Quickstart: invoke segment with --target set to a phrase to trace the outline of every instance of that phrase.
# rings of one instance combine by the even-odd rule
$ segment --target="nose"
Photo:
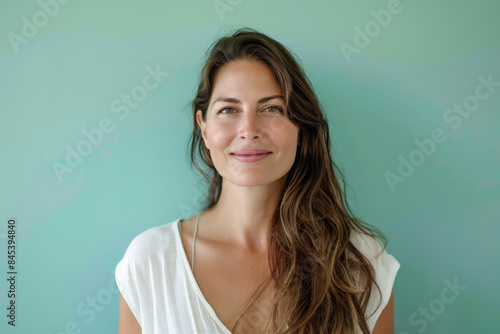
[[[245,139],[253,139],[261,137],[262,133],[261,134],[262,127],[261,123],[256,113],[252,111],[253,112],[244,112],[240,120],[239,133],[240,138]]]

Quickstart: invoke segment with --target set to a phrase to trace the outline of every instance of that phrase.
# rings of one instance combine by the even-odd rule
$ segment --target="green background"
[[[495,1],[400,1],[399,14],[392,14],[389,24],[371,32],[370,43],[348,58],[341,51],[342,42],[356,47],[355,28],[376,27],[371,11],[387,10],[391,1],[219,1],[227,6],[224,13],[218,13],[212,0],[170,1],[74,1],[51,8],[53,16],[41,14],[43,7],[38,1],[0,1],[0,186],[0,268],[7,277],[7,219],[16,218],[17,326],[7,326],[7,279],[0,279],[1,333],[70,333],[73,326],[83,333],[116,333],[119,300],[114,285],[114,269],[133,237],[148,228],[197,214],[206,188],[200,176],[188,165],[187,142],[192,123],[189,106],[194,94],[205,51],[216,38],[244,25],[254,28],[282,42],[299,57],[327,114],[331,129],[334,159],[345,173],[350,189],[349,197],[355,213],[384,232],[389,239],[388,250],[402,264],[394,285],[396,334],[431,333],[491,333],[499,329],[500,162],[500,86],[455,128],[442,118],[449,108],[473,95],[481,77],[500,82],[500,3]],[[383,175],[388,171],[397,173],[400,155],[406,159],[419,148],[414,141],[430,139],[433,129],[442,129],[447,137],[406,179],[391,188]],[[82,131],[96,129],[104,118],[115,126],[70,173],[64,173],[60,181],[53,169],[54,163],[65,163],[68,146],[74,149],[86,139]],[[112,101],[142,85],[148,66],[170,74],[122,120],[111,108]],[[441,299],[446,280],[467,286],[452,303],[443,303]],[[40,23],[35,33],[21,42],[27,21]],[[420,314],[424,308],[429,309],[427,318]]]

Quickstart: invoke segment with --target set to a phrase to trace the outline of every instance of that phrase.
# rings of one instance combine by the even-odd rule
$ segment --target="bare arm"
[[[127,303],[123,297],[120,292],[119,307],[119,321],[118,334],[141,334],[142,330],[134,315],[130,309]]]
[[[372,333],[375,334],[394,334],[394,301],[393,290],[392,292],[389,301],[385,308],[382,311],[375,325],[374,329]]]

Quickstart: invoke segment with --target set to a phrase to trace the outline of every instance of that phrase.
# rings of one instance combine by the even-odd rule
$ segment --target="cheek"
[[[298,128],[292,123],[288,120],[282,120],[275,122],[271,129],[271,133],[275,140],[275,144],[283,147],[290,146],[290,148],[296,147],[298,138]]]
[[[222,124],[213,124],[207,128],[207,138],[210,148],[218,150],[223,150],[228,147],[234,137],[234,133],[233,132],[232,127]]]

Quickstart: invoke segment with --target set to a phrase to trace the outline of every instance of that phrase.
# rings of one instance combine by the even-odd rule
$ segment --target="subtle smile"
[[[241,162],[247,163],[251,163],[260,161],[264,159],[271,154],[273,153],[268,151],[262,150],[254,150],[246,149],[248,150],[243,150],[237,151],[231,154],[235,159]]]

